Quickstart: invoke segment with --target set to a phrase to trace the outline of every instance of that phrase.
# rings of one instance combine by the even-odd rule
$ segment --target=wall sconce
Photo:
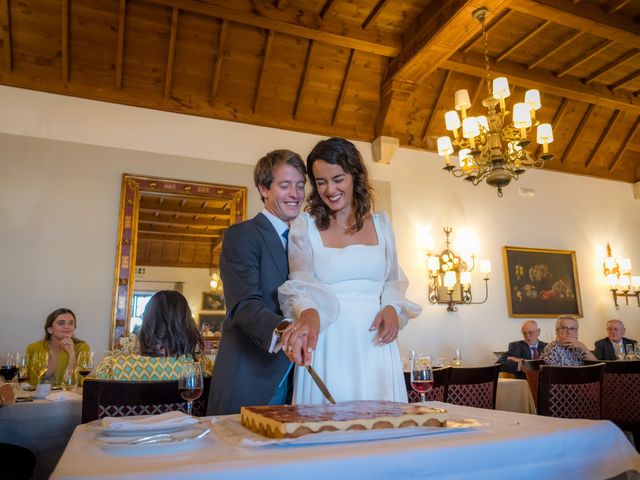
[[[603,267],[604,273],[606,277],[609,288],[612,293],[616,309],[619,310],[620,308],[617,301],[618,297],[624,297],[626,301],[626,305],[629,305],[629,297],[635,297],[640,308],[640,276],[632,276],[631,269],[631,261],[627,258],[622,259],[618,262],[612,254],[610,245],[607,243],[607,256],[604,262]]]
[[[447,311],[451,312],[458,311],[457,304],[480,304],[485,303],[488,297],[488,282],[491,269],[491,264],[489,260],[482,260],[479,265],[485,284],[485,299],[479,302],[472,301],[471,280],[471,273],[475,267],[476,256],[473,252],[468,258],[463,258],[451,250],[449,236],[453,229],[449,227],[442,229],[446,235],[446,248],[439,254],[427,252],[427,268],[429,277],[428,292],[428,299],[432,304],[440,303],[448,305]]]

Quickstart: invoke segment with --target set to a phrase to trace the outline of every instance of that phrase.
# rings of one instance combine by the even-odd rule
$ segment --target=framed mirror
[[[216,282],[209,283],[209,278],[216,278],[223,232],[229,225],[245,220],[247,189],[243,187],[135,175],[124,173],[122,183],[111,322],[109,348],[117,348],[120,338],[133,329],[135,322],[131,319],[140,314],[143,302],[137,301],[134,309],[134,291],[138,300],[147,298],[156,290],[171,289],[183,292],[187,278],[198,276],[205,279],[199,285],[189,288],[199,290],[195,295],[199,300],[201,293],[218,293],[222,286]]]

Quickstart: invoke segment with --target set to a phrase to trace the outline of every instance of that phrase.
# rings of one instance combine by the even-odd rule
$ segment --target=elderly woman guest
[[[597,360],[593,354],[583,343],[578,340],[578,331],[579,327],[578,320],[572,316],[560,316],[556,322],[556,339],[548,344],[542,352],[541,357],[545,364],[555,366],[578,366],[583,365],[584,360]]]
[[[213,368],[212,362],[204,354],[204,343],[202,335],[194,321],[191,310],[184,296],[176,291],[166,290],[155,293],[147,304],[142,317],[142,324],[137,341],[132,343],[131,351],[118,353],[105,357],[94,371],[94,378],[124,381],[152,381],[175,380],[179,378],[182,365],[188,362],[198,361],[202,363],[204,375],[210,376]]]
[[[289,279],[278,291],[283,314],[296,320],[282,335],[281,343],[289,358],[299,365],[312,364],[322,378],[337,401],[360,400],[380,400],[407,401],[401,360],[396,339],[399,330],[420,313],[421,307],[404,298],[408,283],[398,265],[393,230],[386,214],[373,211],[372,190],[361,154],[351,142],[340,138],[332,138],[318,143],[307,157],[307,169],[312,189],[307,210],[293,221],[289,237]],[[294,382],[294,403],[305,404],[325,403],[324,397],[304,368],[297,368]]]
[[[36,354],[48,353],[48,368],[43,378],[54,380],[56,384],[60,383],[66,369],[75,370],[77,356],[79,352],[90,351],[89,344],[75,337],[77,323],[75,314],[69,308],[59,308],[48,315],[44,325],[45,335],[44,339],[28,345],[26,351],[28,358],[33,359]],[[30,383],[36,385],[38,373],[32,370],[30,376]]]

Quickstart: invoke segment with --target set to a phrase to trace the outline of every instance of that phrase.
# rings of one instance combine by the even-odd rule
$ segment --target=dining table
[[[496,410],[535,414],[536,412],[536,407],[531,390],[527,381],[523,379],[509,378],[499,378],[496,393]]]
[[[74,430],[81,422],[82,398],[80,394],[54,391],[47,399],[34,399],[31,392],[19,392],[21,397],[31,398],[31,401],[21,402],[7,405],[0,409],[0,442],[26,447],[36,455],[36,466],[32,479],[47,479],[51,474],[63,452]]]
[[[395,429],[385,429],[366,432],[334,432],[306,435],[294,441],[274,440],[255,441],[257,435],[243,428],[238,415],[201,418],[201,423],[213,429],[207,436],[190,444],[190,448],[168,453],[160,443],[157,447],[142,448],[138,445],[125,446],[115,451],[98,440],[95,426],[81,425],[76,428],[51,478],[57,480],[154,479],[215,479],[222,480],[302,478],[313,480],[366,478],[370,480],[395,478],[500,479],[515,478],[526,480],[580,478],[585,480],[612,478],[627,473],[626,478],[640,478],[640,456],[618,427],[608,421],[564,419],[454,405],[440,402],[425,402],[426,406],[447,409],[449,416],[447,427],[426,429],[417,427],[405,438],[389,438]]]

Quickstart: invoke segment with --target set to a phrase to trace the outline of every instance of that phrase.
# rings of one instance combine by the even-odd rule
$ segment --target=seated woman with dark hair
[[[90,351],[89,344],[75,337],[77,322],[74,312],[67,308],[59,308],[49,314],[44,324],[45,338],[41,340],[28,345],[26,351],[28,357],[33,361],[35,354],[48,354],[48,369],[43,375],[44,380],[52,380],[57,384],[61,383],[65,370],[74,370],[78,353],[84,351]],[[38,383],[38,373],[31,368],[30,382],[33,386]]]
[[[124,381],[154,381],[175,380],[179,378],[182,364],[197,361],[201,363],[205,376],[210,376],[214,366],[209,358],[204,355],[204,340],[193,319],[192,313],[184,296],[176,291],[165,290],[155,293],[147,304],[142,317],[142,324],[137,342],[129,342],[135,345],[127,352],[118,352],[103,359],[94,372],[93,378]]]

